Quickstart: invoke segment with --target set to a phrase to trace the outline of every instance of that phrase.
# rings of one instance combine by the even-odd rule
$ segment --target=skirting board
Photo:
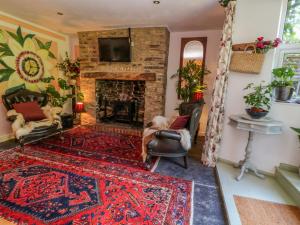
[[[236,165],[237,163],[226,159],[218,158],[218,162],[219,161],[232,166]],[[260,170],[258,170],[258,172],[266,176],[273,177],[275,177],[275,174],[268,172]]]
[[[9,134],[8,134],[0,136],[0,143],[3,142],[13,139],[14,139],[14,135],[11,133]]]

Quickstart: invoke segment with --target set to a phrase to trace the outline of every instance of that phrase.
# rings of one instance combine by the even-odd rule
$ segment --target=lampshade
[[[77,102],[75,106],[75,111],[76,113],[80,113],[84,112],[84,106],[83,102]]]

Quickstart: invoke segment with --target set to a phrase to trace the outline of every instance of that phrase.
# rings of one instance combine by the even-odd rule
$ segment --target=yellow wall
[[[58,60],[65,56],[65,52],[69,52],[69,40],[68,36],[59,33],[10,15],[0,11],[0,30],[4,31],[0,37],[0,43],[7,43],[16,55],[10,57],[5,57],[0,55],[0,59],[14,68],[16,72],[11,75],[8,80],[6,79],[0,83],[0,93],[1,97],[9,88],[24,84],[26,88],[38,91],[44,89],[44,83],[39,81],[33,83],[28,81],[31,77],[23,78],[17,71],[16,62],[18,52],[26,51],[30,50],[36,58],[41,60],[44,71],[41,76],[46,77],[52,76],[56,77],[60,75],[55,66]],[[7,138],[11,134],[10,124],[6,120],[6,111],[0,99],[0,142]],[[8,33],[7,30],[15,34],[19,26],[20,27],[23,35],[32,34],[36,35],[32,39],[28,38],[25,42],[24,46],[20,46]],[[54,54],[55,59],[46,54],[45,55],[46,50],[42,50],[35,39],[37,39],[44,43],[51,41],[51,48],[48,50]],[[4,66],[0,64],[0,69],[4,69]]]

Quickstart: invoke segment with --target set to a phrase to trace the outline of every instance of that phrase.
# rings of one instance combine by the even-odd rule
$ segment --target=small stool
[[[60,115],[62,123],[63,130],[64,129],[68,129],[73,128],[73,115],[71,114],[63,114],[61,115]]]

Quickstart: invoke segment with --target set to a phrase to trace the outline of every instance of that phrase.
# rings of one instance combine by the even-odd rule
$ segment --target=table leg
[[[256,176],[261,177],[259,178],[264,178],[264,175],[260,174],[257,170],[255,166],[252,164],[250,160],[252,151],[252,147],[254,136],[254,132],[250,131],[249,132],[249,133],[247,145],[245,151],[245,159],[240,161],[235,167],[237,167],[241,168],[241,170],[240,174],[236,178],[237,181],[240,181],[246,171],[247,173],[249,169],[250,170],[254,172]]]

